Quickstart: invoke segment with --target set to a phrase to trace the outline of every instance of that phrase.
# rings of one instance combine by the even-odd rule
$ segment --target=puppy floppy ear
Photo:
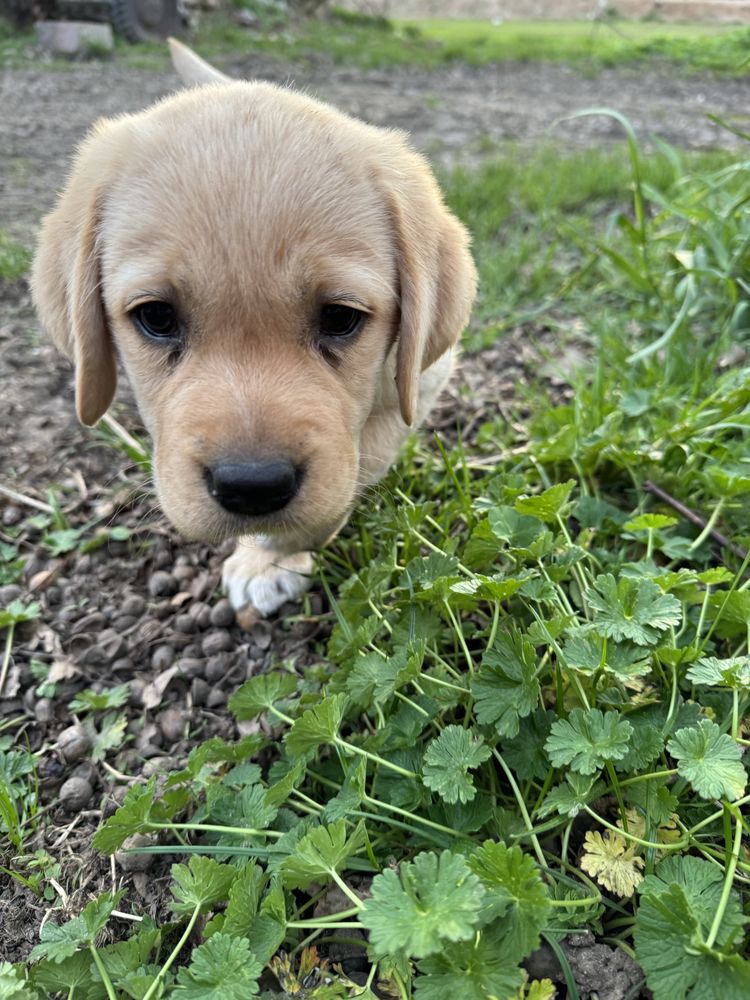
[[[98,200],[91,192],[91,177],[81,170],[75,170],[56,210],[45,219],[40,236],[32,274],[32,292],[36,308],[43,324],[60,350],[74,361],[76,369],[76,407],[79,420],[89,426],[95,424],[106,411],[114,397],[117,381],[115,354],[100,290],[101,279],[97,244]]]
[[[435,179],[422,157],[412,153],[409,162],[389,191],[389,204],[395,235],[400,291],[400,323],[397,342],[396,379],[401,415],[406,425],[412,425],[416,416],[421,373],[456,344],[468,320],[476,291],[476,270],[470,253],[468,232],[446,207]]]

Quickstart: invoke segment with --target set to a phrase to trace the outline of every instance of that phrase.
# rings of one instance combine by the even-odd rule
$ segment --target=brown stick
[[[646,481],[643,488],[671,506],[687,520],[702,530],[706,528],[707,522],[696,513],[656,485],[650,481]],[[721,546],[728,549],[743,560],[747,557],[747,551],[740,546],[727,539],[722,533],[712,528],[709,533]]]

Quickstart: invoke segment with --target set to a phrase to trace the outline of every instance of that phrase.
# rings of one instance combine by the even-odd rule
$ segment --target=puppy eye
[[[321,307],[319,322],[319,331],[321,335],[333,337],[345,337],[351,335],[361,326],[366,314],[361,311],[349,306],[340,304],[328,304]]]
[[[173,306],[167,302],[155,300],[145,302],[138,306],[132,311],[131,315],[136,325],[143,334],[151,338],[173,340],[178,338],[181,332],[179,318]]]

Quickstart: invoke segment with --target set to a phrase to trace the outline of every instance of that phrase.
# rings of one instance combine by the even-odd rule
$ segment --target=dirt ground
[[[123,879],[131,887],[133,905],[162,916],[164,875],[171,859],[161,856],[150,873],[110,871],[109,862],[92,855],[88,842],[101,817],[114,809],[133,777],[176,766],[196,742],[214,735],[234,737],[238,732],[224,705],[235,686],[281,657],[310,658],[327,627],[322,596],[313,592],[310,617],[291,606],[273,622],[239,625],[218,591],[220,552],[182,544],[153,510],[140,473],[90,431],[80,430],[74,420],[70,372],[38,330],[25,282],[0,284],[0,485],[44,503],[49,484],[63,484],[69,523],[127,526],[132,542],[112,541],[94,552],[53,555],[40,549],[33,527],[24,528],[19,541],[28,560],[22,586],[0,586],[0,608],[17,596],[41,602],[42,619],[21,629],[0,709],[0,722],[24,717],[11,731],[19,744],[41,753],[42,795],[50,819],[29,847],[47,849],[63,865],[56,881],[73,889],[55,904],[72,914],[97,891]],[[508,65],[483,69],[453,68],[437,73],[403,70],[365,73],[316,65],[301,68],[239,57],[224,67],[234,75],[290,81],[372,122],[409,130],[416,144],[441,164],[477,158],[493,143],[533,143],[554,136],[565,145],[578,146],[619,140],[619,130],[604,116],[551,127],[558,117],[591,106],[612,106],[628,115],[641,135],[654,132],[676,145],[692,148],[733,145],[735,139],[706,118],[707,111],[726,117],[750,105],[750,81],[675,76],[632,70],[607,71],[593,78],[559,66]],[[109,63],[78,65],[64,72],[29,69],[5,71],[0,89],[0,226],[31,246],[42,213],[52,205],[72,149],[95,117],[136,110],[174,88],[172,76]],[[450,432],[460,405],[465,429],[499,407],[539,360],[522,330],[466,364],[461,377],[472,392],[457,394],[437,412],[435,423]],[[68,763],[54,746],[58,735],[73,720],[65,706],[81,688],[110,686],[130,681],[126,742],[103,763]],[[23,959],[36,941],[40,921],[49,903],[0,875],[0,958]],[[0,495],[0,541],[8,542],[33,509]],[[83,779],[91,793],[80,806],[68,809],[59,798],[61,784],[72,775]],[[31,661],[50,665],[58,683],[53,699],[40,694]],[[130,428],[139,426],[127,402],[117,412]]]

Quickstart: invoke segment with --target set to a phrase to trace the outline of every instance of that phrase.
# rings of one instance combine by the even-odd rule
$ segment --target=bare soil
[[[243,680],[279,659],[295,658],[302,663],[316,656],[329,625],[323,594],[313,592],[308,616],[292,605],[271,622],[236,621],[218,591],[221,553],[181,542],[153,509],[142,472],[75,422],[70,370],[43,337],[34,317],[26,283],[0,281],[0,485],[43,502],[50,484],[63,485],[65,514],[73,527],[96,521],[92,534],[118,524],[131,530],[131,542],[111,540],[91,553],[75,551],[55,557],[39,545],[39,531],[25,522],[32,509],[0,495],[0,540],[9,542],[24,523],[19,542],[27,559],[22,586],[0,587],[0,608],[16,596],[41,602],[42,618],[21,628],[0,708],[0,722],[22,718],[11,730],[19,744],[41,754],[41,796],[47,812],[27,849],[44,848],[62,863],[57,880],[68,894],[49,903],[0,874],[0,959],[21,960],[38,940],[38,927],[50,904],[57,908],[56,918],[77,912],[83,903],[114,881],[130,886],[130,905],[161,918],[169,859],[161,856],[149,873],[113,869],[90,849],[90,838],[100,820],[114,809],[132,780],[179,765],[194,744],[214,735],[235,738],[239,731],[226,709],[228,696]],[[365,73],[317,64],[300,67],[238,57],[224,67],[234,75],[290,81],[372,122],[406,129],[437,163],[476,159],[493,143],[534,143],[552,136],[570,146],[602,144],[622,137],[610,120],[599,116],[551,127],[557,118],[589,106],[611,105],[629,116],[640,134],[656,133],[682,147],[732,146],[735,138],[705,118],[709,111],[725,116],[750,105],[750,83],[617,69],[592,78],[556,65],[507,65],[479,70],[457,67],[437,73],[405,70]],[[174,88],[172,76],[107,63],[78,65],[55,74],[42,68],[5,71],[0,90],[0,225],[31,246],[41,215],[51,207],[74,145],[97,117],[139,109]],[[465,363],[462,379],[469,392],[454,388],[433,421],[449,435],[460,418],[465,435],[513,396],[515,385],[532,377],[540,362],[532,331],[519,329],[500,344]],[[68,763],[56,748],[57,735],[74,721],[66,705],[80,689],[106,687],[130,681],[126,741],[103,762]],[[62,782],[74,775],[89,783],[91,794],[81,807],[70,808],[59,798]],[[57,681],[54,698],[41,697],[31,661],[49,664]],[[131,430],[139,427],[126,393],[117,413]],[[0,857],[4,868],[18,867],[11,857]]]

